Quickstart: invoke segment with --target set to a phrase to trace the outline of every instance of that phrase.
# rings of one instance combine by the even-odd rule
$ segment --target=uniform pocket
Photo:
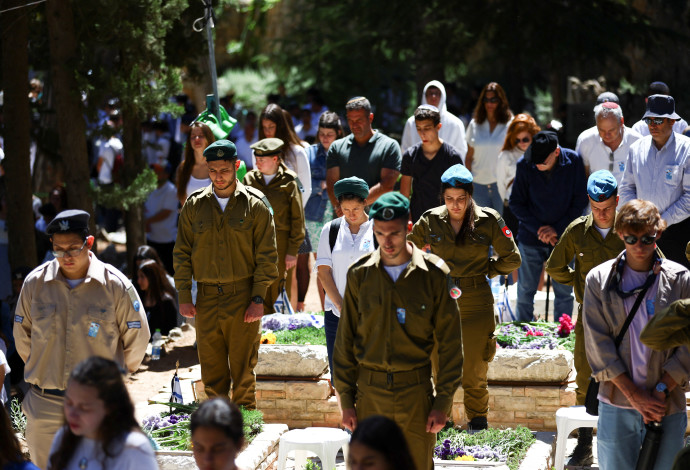
[[[213,219],[207,218],[196,220],[193,223],[193,229],[194,233],[202,233],[206,232],[212,228],[213,228]]]
[[[486,345],[483,355],[483,360],[487,362],[491,362],[494,358],[496,353],[496,339],[492,332]]]
[[[242,231],[251,229],[253,223],[253,219],[249,218],[231,218],[228,221],[228,226],[234,230],[238,230]]]
[[[680,184],[681,174],[681,168],[677,165],[666,165],[664,171],[663,178],[666,184],[673,186],[677,186]]]
[[[102,343],[110,346],[114,341],[117,335],[117,327],[115,321],[114,315],[111,310],[105,307],[92,306],[87,309],[87,323],[84,327],[86,336],[90,339],[98,340]]]
[[[56,328],[57,321],[56,312],[56,304],[37,304],[32,310],[32,326],[31,331],[32,343],[33,339],[48,338],[54,335]]]

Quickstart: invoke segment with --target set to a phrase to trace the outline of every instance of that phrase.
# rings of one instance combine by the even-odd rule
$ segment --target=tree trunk
[[[59,152],[65,167],[65,187],[70,208],[81,209],[93,214],[93,202],[88,190],[89,186],[89,167],[86,137],[86,124],[84,120],[81,99],[74,72],[70,66],[74,61],[77,51],[77,41],[74,28],[74,21],[71,0],[47,0],[46,5],[46,17],[49,37],[51,78],[53,83],[60,147]],[[92,216],[91,227],[95,228],[95,222]]]
[[[4,97],[5,149],[4,169],[6,173],[6,193],[9,248],[9,259],[11,268],[15,269],[21,266],[33,267],[37,265],[37,257],[35,240],[30,160],[30,118],[28,94],[28,19],[27,12],[21,9],[4,12],[0,17],[0,29],[2,33],[2,61]],[[4,9],[23,5],[23,0],[9,0],[1,3]]]
[[[142,155],[140,118],[131,107],[125,103],[122,110],[123,116],[123,125],[122,132],[123,140],[124,169],[123,186],[128,186],[146,166]],[[145,230],[143,218],[143,209],[141,205],[131,207],[125,211],[125,222],[127,257],[127,275],[134,276],[133,261],[138,247],[146,243]]]

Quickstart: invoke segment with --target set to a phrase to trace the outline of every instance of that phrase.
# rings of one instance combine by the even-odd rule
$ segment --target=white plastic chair
[[[338,450],[342,448],[345,460],[347,460],[348,445],[350,440],[350,435],[341,429],[320,427],[308,427],[310,428],[292,430],[282,435],[280,439],[278,461],[278,470],[284,470],[289,452],[295,451],[295,470],[302,470],[306,464],[307,452],[313,452],[320,458],[322,470],[334,470],[336,466],[336,458]]]
[[[598,418],[587,413],[584,406],[571,406],[573,407],[562,408],[558,409],[556,413],[557,439],[556,451],[554,459],[554,466],[556,470],[563,470],[564,465],[566,448],[568,436],[574,429],[582,427],[587,428],[597,428]]]

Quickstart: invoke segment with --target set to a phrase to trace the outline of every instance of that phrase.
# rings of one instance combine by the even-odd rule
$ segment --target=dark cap
[[[656,94],[648,97],[646,105],[646,111],[643,118],[652,117],[668,118],[673,120],[677,120],[681,119],[679,115],[675,113],[675,102],[672,96]]]
[[[337,181],[334,186],[334,193],[336,198],[338,198],[342,195],[347,194],[353,194],[362,198],[365,199],[369,196],[369,186],[363,179],[356,177],[349,177]]]
[[[607,102],[613,102],[619,104],[619,99],[617,95],[611,92],[604,92],[597,96],[597,102],[596,100],[597,105],[600,104]]]
[[[207,162],[225,160],[237,160],[237,150],[235,144],[228,140],[222,139],[216,141],[211,144],[204,150],[203,154],[207,161]]]
[[[661,81],[655,81],[650,84],[648,90],[648,94],[651,95],[657,94],[668,95],[670,94],[670,89],[667,84]]]
[[[556,133],[552,131],[541,131],[534,135],[532,142],[525,153],[525,159],[532,162],[536,165],[541,164],[546,160],[551,153],[555,151],[558,146],[558,138]]]
[[[54,219],[50,222],[46,228],[46,233],[51,236],[57,233],[79,233],[84,231],[88,231],[88,225],[90,217],[89,213],[82,210],[65,210],[56,215]]]
[[[406,217],[409,215],[409,200],[398,191],[386,193],[379,197],[371,207],[369,215],[372,219],[377,220],[388,221],[399,218]]]
[[[596,202],[602,202],[610,198],[616,190],[618,186],[617,180],[615,178],[612,173],[607,170],[598,170],[591,174],[587,183],[587,193],[592,200]]]
[[[264,157],[277,156],[281,154],[284,144],[283,140],[276,138],[265,138],[249,146],[254,150],[255,157]]]

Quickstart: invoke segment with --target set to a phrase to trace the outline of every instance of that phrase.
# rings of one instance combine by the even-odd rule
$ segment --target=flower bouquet
[[[573,352],[574,348],[575,336],[573,333],[574,327],[574,323],[569,315],[563,314],[558,323],[552,322],[525,322],[517,321],[500,324],[494,332],[498,346],[507,349],[565,349]]]

